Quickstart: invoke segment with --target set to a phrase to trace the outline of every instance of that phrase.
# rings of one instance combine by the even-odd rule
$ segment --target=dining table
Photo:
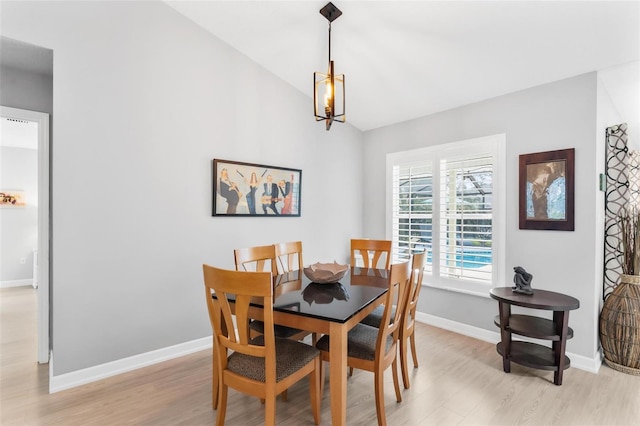
[[[383,304],[388,287],[389,270],[353,267],[336,283],[313,283],[302,271],[298,270],[274,276],[274,299],[273,310],[274,324],[291,327],[329,336],[330,341],[329,366],[329,379],[332,425],[346,425],[347,387],[347,334],[352,328],[379,306]],[[263,320],[263,306],[257,302],[249,306],[249,316],[257,320]],[[235,308],[231,302],[232,311]]]

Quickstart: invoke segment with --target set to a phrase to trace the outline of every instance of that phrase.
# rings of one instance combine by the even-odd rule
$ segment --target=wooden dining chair
[[[407,363],[407,344],[410,343],[412,354],[414,368],[418,367],[417,355],[415,341],[415,316],[424,273],[424,268],[426,261],[426,253],[423,252],[412,255],[411,263],[411,273],[409,281],[409,285],[406,294],[407,301],[404,306],[404,311],[402,314],[402,322],[400,326],[399,340],[400,362],[404,388],[409,390],[410,384]],[[384,311],[384,307],[380,306],[360,322],[377,328],[381,322]],[[393,313],[396,308],[392,308]]]
[[[279,243],[274,245],[277,269],[278,273],[281,274],[296,270],[303,270],[302,241],[296,241],[294,242]]]
[[[279,243],[274,245],[278,274],[288,273],[294,271],[303,271],[304,268],[302,250],[302,241],[291,242]],[[304,331],[300,331],[299,333],[288,338],[293,338],[297,340],[301,340],[309,334],[311,334],[312,345],[315,345],[317,341],[317,334]]]
[[[273,306],[273,285],[271,272],[253,272],[231,271],[203,265],[206,299],[215,340],[215,358],[218,375],[218,402],[217,425],[223,425],[225,420],[228,391],[229,386],[238,391],[265,400],[265,425],[275,425],[276,396],[307,376],[310,378],[310,391],[311,407],[315,424],[320,423],[320,353],[316,348],[293,340],[276,338],[274,333]],[[248,333],[249,313],[250,303],[256,299],[262,301],[264,320],[264,334],[252,339]],[[229,295],[233,295],[237,328],[225,326],[233,322]],[[217,297],[214,303],[213,293]]]
[[[351,267],[359,266],[363,266],[364,268],[389,269],[391,258],[391,253],[392,241],[388,240],[351,239],[350,249],[351,263]],[[358,265],[357,263],[358,253],[363,260],[363,265]],[[384,258],[384,263],[379,261]]]
[[[241,271],[252,271],[259,272],[266,271],[268,267],[274,276],[278,274],[277,268],[276,249],[273,244],[268,246],[259,246],[234,250],[234,254],[236,270]],[[299,329],[280,325],[275,326],[276,337],[287,338],[295,340],[300,340],[310,333]],[[264,326],[263,321],[255,320],[250,322],[249,328],[255,332],[254,336],[263,333]]]
[[[378,328],[360,323],[348,332],[347,339],[347,363],[349,367],[370,371],[374,373],[376,408],[379,425],[386,425],[386,420],[384,400],[384,371],[391,365],[397,403],[402,401],[397,372],[397,345],[402,319],[401,312],[403,312],[410,275],[409,262],[391,265],[388,289],[385,298],[385,306],[381,324]],[[329,361],[330,341],[328,336],[324,336],[318,340],[316,347],[321,350],[322,361]],[[394,305],[398,306],[395,312],[391,312]],[[321,374],[321,384],[325,375]]]
[[[418,301],[422,285],[427,254],[424,252],[412,254],[411,273],[407,295],[407,299],[402,316],[402,322],[400,327],[399,342],[399,348],[400,362],[404,388],[409,390],[410,384],[407,362],[408,351],[406,346],[410,344],[414,368],[419,367],[417,356],[415,337],[415,319]]]
[[[277,275],[277,270],[275,254],[275,250],[273,245],[235,249],[234,252],[235,267],[237,271],[250,271],[257,272],[270,271],[273,275]]]

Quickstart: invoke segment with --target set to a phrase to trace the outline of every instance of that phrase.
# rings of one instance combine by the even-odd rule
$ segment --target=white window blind
[[[441,181],[440,200],[440,209],[441,213],[440,232],[439,262],[441,274],[447,277],[462,279],[470,278],[491,283],[492,261],[492,175],[493,157],[486,153],[479,153],[472,157],[453,159],[441,159],[440,164]]]
[[[476,294],[488,294],[487,288],[501,283],[503,274],[499,265],[503,264],[503,231],[504,185],[498,172],[503,165],[498,164],[504,156],[499,153],[504,149],[504,136],[500,135],[387,155],[387,191],[388,220],[387,235],[393,242],[393,262],[405,261],[414,253],[426,251],[427,259],[425,284]]]
[[[392,227],[394,246],[394,261],[405,261],[409,259],[411,254],[425,251],[430,253],[432,245],[433,220],[433,181],[432,166],[430,162],[421,162],[400,165],[394,168],[393,183],[394,193],[393,222]],[[431,269],[432,259],[427,258],[427,270]]]

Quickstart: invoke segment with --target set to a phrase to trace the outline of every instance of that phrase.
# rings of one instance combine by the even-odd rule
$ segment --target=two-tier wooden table
[[[554,371],[554,382],[557,386],[562,384],[563,371],[570,367],[570,360],[565,354],[566,340],[573,337],[573,330],[568,327],[569,311],[579,308],[579,300],[570,296],[554,292],[534,289],[534,295],[514,294],[511,287],[501,287],[490,290],[490,296],[499,302],[499,314],[494,321],[501,331],[501,341],[497,345],[497,351],[503,358],[503,368],[506,373],[510,372],[510,361],[532,368]],[[527,315],[511,314],[511,305],[535,309],[553,311],[553,320]],[[551,341],[553,346],[549,347],[534,343],[512,340],[512,334]]]

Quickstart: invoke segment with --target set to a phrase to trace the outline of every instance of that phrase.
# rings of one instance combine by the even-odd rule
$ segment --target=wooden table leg
[[[503,368],[504,372],[509,373],[510,371],[510,358],[511,344],[512,336],[509,330],[509,320],[511,313],[511,305],[503,302],[499,302],[500,327],[501,335],[501,339],[503,351]]]
[[[565,359],[566,343],[568,331],[568,325],[569,311],[554,311],[553,318],[556,329],[556,333],[560,336],[560,340],[552,342],[552,346],[554,353],[554,359],[557,370],[554,374],[554,384],[558,385],[562,385],[563,372],[565,368]]]
[[[346,425],[346,403],[347,381],[347,327],[342,323],[330,322],[330,384],[332,425],[337,426]]]

